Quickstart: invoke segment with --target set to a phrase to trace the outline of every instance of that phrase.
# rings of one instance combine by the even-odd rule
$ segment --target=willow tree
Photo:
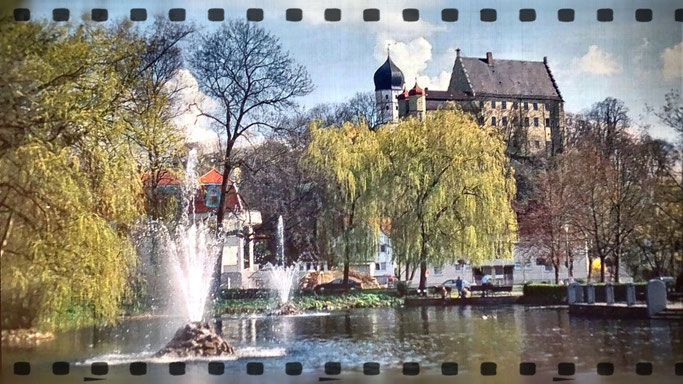
[[[475,264],[491,259],[511,257],[516,227],[516,218],[511,206],[515,193],[514,179],[505,152],[505,143],[494,130],[478,126],[471,116],[459,110],[447,109],[428,114],[425,120],[407,119],[395,125],[384,126],[379,130],[382,152],[388,166],[382,177],[384,212],[391,220],[391,237],[396,257],[420,262],[420,289],[425,289],[427,265],[463,259]]]
[[[58,324],[62,320],[110,318],[117,314],[135,256],[127,231],[140,215],[140,179],[135,162],[131,157],[120,114],[133,81],[138,57],[144,46],[141,39],[123,39],[116,29],[87,24],[75,28],[29,23],[0,23],[0,146],[0,254],[2,289],[2,328]]]
[[[343,263],[343,285],[348,287],[350,264],[354,261],[364,261],[376,251],[379,234],[379,206],[376,198],[382,173],[386,167],[385,159],[381,154],[379,137],[363,121],[359,124],[344,123],[339,126],[322,128],[317,121],[310,125],[311,141],[305,152],[303,160],[304,166],[319,175],[323,185],[323,205],[318,221],[318,238],[323,251]]]

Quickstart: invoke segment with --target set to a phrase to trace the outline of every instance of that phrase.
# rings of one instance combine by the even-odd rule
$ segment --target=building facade
[[[473,114],[479,124],[499,128],[508,144],[508,153],[518,156],[532,156],[546,153],[551,154],[562,151],[564,140],[564,101],[545,57],[540,61],[530,61],[495,59],[489,51],[485,58],[462,57],[457,49],[448,89],[440,90],[423,89],[416,83],[410,90],[406,88],[402,72],[389,58],[375,73],[374,78],[377,106],[381,114],[383,124],[408,117],[422,118],[431,111],[442,108],[451,103]]]

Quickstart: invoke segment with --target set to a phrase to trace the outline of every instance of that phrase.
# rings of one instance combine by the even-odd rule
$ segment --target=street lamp
[[[568,239],[568,235],[569,225],[565,222],[564,226],[566,245],[566,261],[565,266],[567,267],[568,271],[568,279],[572,280],[573,276],[573,266],[570,266],[570,259],[571,259]]]

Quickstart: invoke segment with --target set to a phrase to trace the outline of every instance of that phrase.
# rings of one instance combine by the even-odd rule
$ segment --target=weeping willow
[[[453,109],[445,109],[428,114],[425,120],[409,119],[378,129],[382,151],[388,165],[381,176],[383,211],[391,220],[391,236],[395,257],[404,263],[419,262],[421,271],[420,288],[425,286],[427,264],[437,265],[462,259],[474,264],[496,258],[511,258],[516,228],[516,218],[511,206],[515,192],[514,178],[506,156],[504,143],[495,131],[478,126],[465,112]]]
[[[75,325],[81,322],[109,319],[116,315],[135,261],[135,253],[128,234],[130,227],[141,214],[142,196],[139,173],[119,115],[126,101],[142,44],[139,40],[124,38],[118,30],[88,24],[77,27],[30,23],[0,23],[0,103],[0,250],[3,328]]]
[[[348,282],[350,263],[371,260],[378,246],[379,236],[379,206],[376,195],[386,162],[381,155],[380,142],[377,135],[364,123],[359,124],[345,123],[340,126],[321,127],[317,121],[310,125],[311,142],[307,148],[302,161],[307,168],[318,174],[323,182],[323,202],[324,206],[318,219],[317,237],[320,249],[327,258],[344,265],[344,283]]]

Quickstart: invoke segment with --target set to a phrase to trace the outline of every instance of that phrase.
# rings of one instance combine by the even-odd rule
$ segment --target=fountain
[[[214,356],[234,353],[234,349],[217,333],[209,323],[201,321],[205,316],[207,301],[210,293],[215,256],[219,250],[220,243],[216,238],[211,229],[204,221],[197,221],[194,212],[194,196],[199,187],[198,176],[196,172],[197,153],[194,149],[189,152],[185,179],[182,189],[180,220],[175,229],[175,234],[172,239],[168,230],[162,230],[166,247],[167,259],[173,271],[171,290],[172,299],[180,300],[179,306],[184,310],[183,314],[189,323],[179,329],[170,342],[154,356],[190,357]]]
[[[277,307],[274,311],[269,314],[274,315],[293,314],[299,312],[299,309],[289,301],[292,286],[295,280],[297,265],[285,266],[284,245],[284,224],[281,214],[278,219],[276,234],[277,241],[276,244],[276,265],[268,264],[265,269],[268,271],[267,276],[268,286],[276,291],[278,300]]]

